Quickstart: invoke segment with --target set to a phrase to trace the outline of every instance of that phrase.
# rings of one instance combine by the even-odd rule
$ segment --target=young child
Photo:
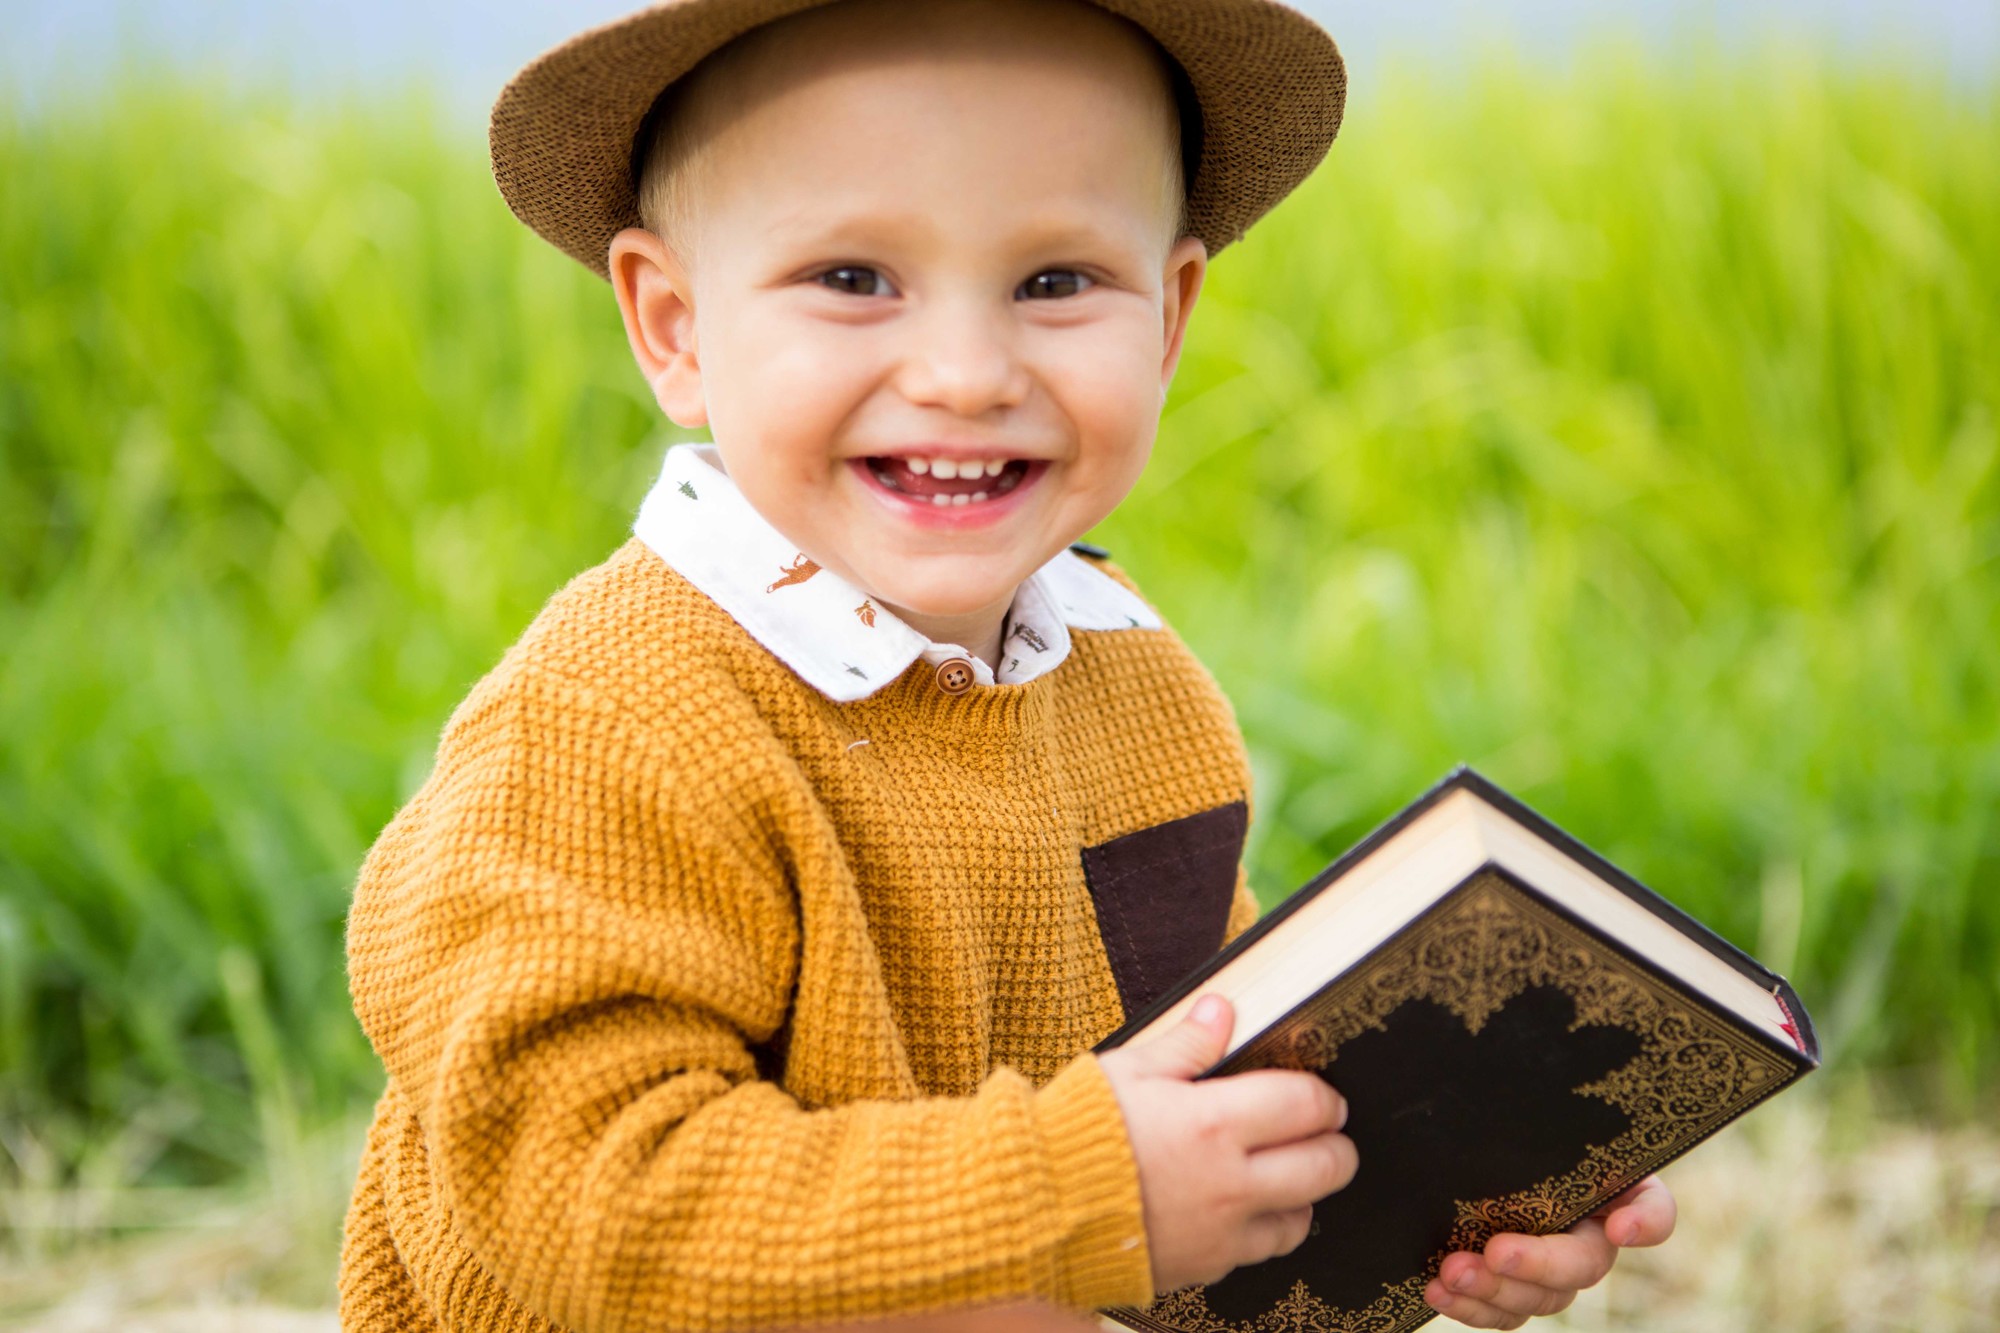
[[[1290,190],[1323,156],[1338,124],[1345,78],[1333,42],[1313,24],[1270,0],[680,0],[579,36],[522,71],[493,111],[494,170],[510,205],[545,237],[610,279],[638,363],[665,414],[715,442],[673,449],[625,547],[562,590],[449,720],[431,778],[381,836],[362,871],[347,937],[355,1008],[388,1073],[352,1201],[339,1281],[347,1329],[670,1330],[796,1325],[1033,1299],[1076,1310],[1133,1303],[1295,1247],[1318,1200],[1357,1170],[1340,1097],[1314,1075],[1273,1071],[1195,1082],[1225,1049],[1232,1017],[1217,999],[1160,1042],[1094,1057],[1088,1049],[1256,915],[1240,865],[1251,781],[1234,716],[1208,675],[1102,552],[1071,544],[1114,509],[1144,467],[1208,258]],[[1505,1238],[1448,1260],[1430,1299],[1462,1322],[1501,1328],[1561,1307],[1609,1268],[1616,1245],[1657,1243],[1672,1227],[1672,1200],[1652,1181],[1567,1236]]]

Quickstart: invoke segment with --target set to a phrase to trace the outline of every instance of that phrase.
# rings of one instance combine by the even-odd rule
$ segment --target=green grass
[[[1457,760],[1468,760],[1797,980],[1842,1067],[1918,1075],[1927,1095],[1964,1107],[2000,1070],[2000,102],[1917,72],[1834,70],[1794,57],[1648,64],[1607,50],[1563,78],[1489,61],[1461,80],[1372,77],[1326,169],[1212,271],[1151,472],[1102,535],[1224,681],[1252,742],[1260,780],[1252,870],[1272,900]],[[491,191],[478,130],[445,123],[421,103],[306,111],[161,85],[0,125],[0,824],[0,1181],[211,1181],[353,1108],[381,1079],[345,1003],[340,922],[360,854],[423,773],[445,714],[558,585],[618,543],[669,434],[642,389],[604,286],[518,228]]]

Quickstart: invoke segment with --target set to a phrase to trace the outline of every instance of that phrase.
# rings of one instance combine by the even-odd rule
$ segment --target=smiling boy
[[[682,92],[673,110],[677,133],[653,150],[641,208],[650,228],[621,230],[610,242],[609,268],[635,353],[665,413],[683,426],[709,426],[729,475],[755,510],[817,561],[934,641],[962,645],[977,665],[1000,666],[1000,625],[1022,583],[1115,508],[1143,469],[1206,258],[1201,240],[1180,233],[1181,169],[1172,90],[1152,54],[1103,15],[1059,5],[1029,10],[1044,30],[1036,41],[997,45],[987,28],[1012,19],[941,19],[878,6],[814,11],[744,37]]]
[[[495,172],[517,213],[611,281],[637,363],[665,414],[714,442],[673,449],[624,549],[562,591],[450,720],[431,777],[370,851],[349,925],[355,1009],[389,1073],[357,1179],[341,1268],[342,1322],[351,1329],[715,1329],[811,1323],[1035,1298],[1078,1309],[1135,1302],[1295,1247],[1320,1199],[1356,1170],[1341,1098],[1315,1076],[1276,1070],[1196,1082],[1224,1049],[1231,1018],[1217,1001],[1158,1043],[1095,1057],[1090,1048],[1256,915],[1241,867],[1250,773],[1227,701],[1119,570],[1069,547],[1125,497],[1144,466],[1209,257],[1312,169],[1338,125],[1343,75],[1330,39],[1267,0],[1097,6],[1073,0],[681,0],[576,38],[524,70],[494,109]],[[1448,1261],[1431,1299],[1465,1322],[1511,1327],[1603,1276],[1617,1244],[1655,1243],[1672,1228],[1671,1199],[1652,1183],[1565,1237],[1508,1237]]]

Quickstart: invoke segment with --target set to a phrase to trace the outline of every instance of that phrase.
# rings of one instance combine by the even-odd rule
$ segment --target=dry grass
[[[1928,1333],[1989,1333],[2000,1320],[2000,1137],[1992,1128],[1936,1130],[1851,1111],[1834,1112],[1825,1101],[1797,1093],[1757,1112],[1666,1172],[1681,1204],[1681,1223],[1673,1241],[1657,1250],[1631,1252],[1609,1279],[1547,1328],[1644,1330],[1648,1333],[1802,1333],[1924,1329]]]
[[[2000,1133],[1991,1128],[1930,1129],[1800,1092],[1763,1109],[1669,1172],[1683,1209],[1680,1233],[1662,1250],[1629,1254],[1615,1276],[1546,1328],[1682,1333],[1925,1330],[1929,1333],[1993,1329],[2000,1306]],[[300,1155],[317,1169],[288,1169],[253,1193],[116,1192],[0,1195],[5,1250],[0,1255],[0,1329],[55,1333],[332,1333],[331,1276],[349,1169],[344,1152]]]
[[[330,1333],[340,1224],[352,1183],[361,1127],[355,1124],[339,1134],[299,1144],[275,1156],[254,1182],[226,1190],[116,1189],[0,1190],[0,1330],[60,1333]]]

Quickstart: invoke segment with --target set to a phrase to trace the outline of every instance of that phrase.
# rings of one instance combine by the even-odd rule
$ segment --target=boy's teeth
[[[867,464],[879,482],[887,489],[942,507],[958,506],[1002,497],[1020,485],[1031,465],[1025,460],[1016,465],[1005,459],[962,460],[903,456],[872,459]]]
[[[913,474],[933,476],[941,480],[972,479],[982,476],[997,477],[1006,469],[1008,459],[1000,458],[981,460],[958,460],[947,458],[932,459],[920,457],[910,457],[902,460]]]

